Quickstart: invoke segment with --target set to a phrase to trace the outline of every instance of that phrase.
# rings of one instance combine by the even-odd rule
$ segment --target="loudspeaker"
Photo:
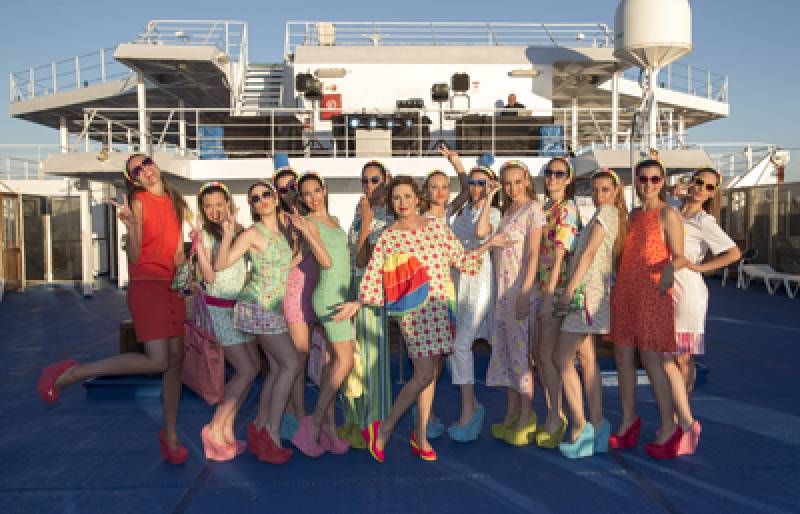
[[[323,87],[321,81],[317,79],[312,78],[304,94],[305,98],[309,100],[321,100]]]
[[[456,73],[452,75],[451,82],[451,89],[455,92],[467,92],[470,88],[470,76],[466,73]]]
[[[449,100],[449,96],[450,90],[449,85],[445,83],[434,83],[431,88],[431,97],[434,102],[445,102]]]
[[[314,79],[313,75],[309,73],[298,73],[296,77],[296,83],[295,88],[297,92],[303,93],[308,91],[310,85]]]

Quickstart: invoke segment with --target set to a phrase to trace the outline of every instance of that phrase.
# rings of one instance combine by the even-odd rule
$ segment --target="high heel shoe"
[[[376,420],[367,427],[366,429],[362,430],[362,436],[367,446],[367,447],[374,459],[381,463],[385,461],[385,455],[384,450],[377,448],[377,440],[379,433],[381,424],[381,420]]]
[[[362,429],[356,423],[347,423],[336,428],[336,434],[340,440],[348,441],[350,448],[359,449],[367,449],[367,447],[362,436]]]
[[[637,446],[641,428],[641,421],[638,415],[634,422],[626,431],[622,436],[614,434],[609,436],[608,440],[610,448],[619,449],[626,449],[633,448]]]
[[[41,400],[47,403],[53,403],[57,402],[60,396],[60,390],[55,387],[56,382],[67,370],[80,363],[73,359],[58,362],[44,368],[41,372],[37,386],[37,390]]]
[[[211,437],[209,425],[205,425],[201,431],[201,439],[206,459],[216,461],[228,461],[233,459],[236,455],[236,446],[227,444],[219,444],[213,441]]]
[[[258,435],[258,431],[255,426],[254,421],[251,421],[247,426],[247,447],[251,454],[257,457],[259,453],[259,449],[262,446],[261,441]]]
[[[315,441],[312,436],[313,422],[311,416],[306,416],[301,422],[291,441],[294,446],[307,456],[314,458],[318,458],[325,452],[325,448],[320,444],[322,439],[318,433],[319,441]]]
[[[669,459],[677,457],[683,431],[680,426],[676,426],[676,428],[672,435],[664,443],[658,444],[654,442],[647,443],[645,446],[645,450],[653,459]]]
[[[350,446],[347,440],[340,439],[325,426],[320,426],[320,433],[319,437],[320,443],[324,450],[331,452],[332,454],[339,455],[347,453],[350,448]]]
[[[526,424],[522,427],[517,429],[512,425],[507,431],[504,440],[509,444],[516,446],[523,446],[529,444],[531,436],[536,432],[537,422],[538,420],[535,412],[532,412]]]
[[[284,413],[281,418],[280,429],[280,435],[281,439],[291,441],[295,435],[299,427],[298,419],[293,414],[289,413]]]
[[[479,403],[475,411],[469,420],[464,426],[460,426],[456,423],[451,424],[448,428],[448,434],[452,440],[459,442],[470,442],[479,438],[485,416],[485,408]]]
[[[410,444],[413,455],[418,457],[426,461],[436,461],[438,457],[436,451],[432,448],[428,450],[423,449],[418,443],[415,436],[415,432],[412,432],[410,440]]]
[[[426,428],[426,435],[428,439],[435,439],[441,437],[445,430],[444,423],[440,420],[432,415],[428,422]],[[414,404],[411,409],[413,425],[416,429],[418,417],[417,408]]]
[[[519,417],[514,417],[507,423],[500,423],[492,424],[490,428],[493,437],[500,440],[505,440],[506,435],[509,430],[517,423]]]
[[[558,447],[562,455],[570,459],[585,458],[593,455],[594,449],[595,432],[591,423],[586,422],[582,430],[574,442],[561,442]]]
[[[563,415],[561,418],[561,424],[555,433],[551,434],[545,430],[537,431],[535,435],[536,444],[541,448],[550,449],[556,449],[562,441],[567,427],[567,420]]]
[[[702,427],[699,422],[695,420],[691,425],[689,430],[685,431],[684,432],[681,438],[678,449],[678,455],[693,455],[696,451],[697,447],[699,443],[700,435],[702,431]]]
[[[593,453],[607,453],[609,446],[609,439],[611,431],[611,425],[605,418],[594,430],[595,434],[594,436]]]
[[[168,443],[166,439],[166,435],[162,427],[158,434],[159,445],[163,459],[173,465],[179,465],[184,463],[188,458],[188,450],[178,442],[176,448],[172,448]]]
[[[278,465],[286,463],[292,457],[293,453],[291,449],[287,448],[278,447],[269,432],[264,426],[261,430],[256,432],[256,436],[259,440],[257,457],[260,461]]]

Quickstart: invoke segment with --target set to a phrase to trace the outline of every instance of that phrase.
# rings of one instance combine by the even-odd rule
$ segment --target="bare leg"
[[[258,411],[254,421],[255,427],[259,430],[263,427],[268,425],[271,418],[270,405],[270,399],[275,388],[275,383],[278,377],[279,367],[276,360],[269,352],[265,351],[268,369],[260,394]],[[257,337],[260,344],[262,335]]]
[[[691,398],[696,380],[696,369],[694,361],[694,356],[690,354],[683,354],[675,356],[675,360],[677,365],[683,377],[689,399]]]
[[[561,398],[561,378],[555,365],[553,357],[560,334],[560,320],[551,316],[547,319],[542,319],[542,336],[539,348],[539,358],[537,366],[541,371],[544,384],[549,400],[547,416],[543,427],[548,433],[553,434],[558,430],[561,424],[562,403]]]
[[[531,384],[530,391],[526,392],[521,392],[514,390],[512,390],[517,398],[517,403],[519,406],[519,417],[514,428],[518,430],[527,425],[533,413],[533,405],[532,405],[534,393],[532,372],[529,368],[526,372],[528,376],[526,381]]]
[[[144,343],[145,354],[133,353],[126,353],[91,362],[82,363],[72,367],[62,374],[55,383],[55,387],[62,390],[69,386],[81,381],[99,376],[144,373],[164,373],[169,365],[168,339],[160,339],[148,341]]]
[[[432,408],[434,397],[436,384],[441,368],[441,363],[445,360],[440,356],[432,357],[438,361],[435,366],[436,373],[432,381],[419,395],[417,402],[418,409],[417,425],[415,429],[416,438],[418,443],[421,448],[427,450],[432,448],[427,439],[427,428],[428,422],[432,415]]]
[[[402,415],[408,410],[417,399],[422,391],[434,380],[437,363],[434,357],[420,357],[411,359],[414,369],[411,379],[404,385],[394,403],[391,411],[388,417],[381,423],[381,427],[376,442],[378,449],[383,449],[391,434]]]
[[[222,445],[234,440],[233,423],[236,413],[243,399],[249,390],[257,374],[257,368],[245,343],[223,347],[226,360],[230,363],[234,371],[233,375],[225,387],[224,398],[217,406],[212,419],[209,424],[211,439],[216,443]]]
[[[675,430],[674,413],[670,382],[664,369],[662,353],[653,351],[640,351],[641,358],[648,375],[653,391],[658,408],[661,422],[659,431],[655,440],[656,444],[661,444],[667,441],[673,434]]]
[[[581,364],[585,393],[589,409],[589,419],[594,427],[599,427],[605,420],[603,409],[602,382],[597,363],[594,338],[592,335],[586,335],[583,341],[579,344],[577,352]]]
[[[615,360],[618,376],[618,383],[622,414],[622,419],[616,435],[623,436],[634,422],[636,418],[636,380],[635,357],[636,348],[631,346],[614,345]]]
[[[304,399],[305,383],[305,371],[308,361],[311,327],[307,324],[302,322],[300,323],[287,323],[290,338],[297,351],[299,360],[299,371],[294,381],[290,401],[287,405],[287,412],[293,413],[297,419],[301,419],[306,416],[305,411]]]
[[[353,341],[330,343],[326,345],[330,359],[323,371],[319,396],[312,417],[312,441],[318,442],[319,429],[325,418],[330,416],[330,410],[333,405],[337,392],[343,382],[350,372],[353,366]],[[329,428],[334,424],[331,420]]]
[[[588,338],[585,334],[561,332],[554,358],[554,362],[558,368],[563,384],[564,392],[569,418],[570,433],[566,440],[573,441],[580,435],[586,422],[584,413],[580,379],[574,365],[574,360],[578,347]]]
[[[259,343],[270,359],[271,366],[275,360],[275,369],[270,369],[270,374],[275,374],[272,391],[262,391],[261,404],[267,404],[264,408],[267,419],[265,425],[277,447],[281,447],[279,431],[281,416],[287,404],[293,383],[299,368],[299,361],[296,350],[287,333],[268,335],[257,335]]]
[[[520,396],[514,388],[510,387],[505,387],[506,394],[507,408],[505,417],[504,418],[502,424],[509,425],[517,420],[520,414]]]
[[[168,340],[168,367],[162,376],[162,397],[164,426],[166,439],[170,446],[175,447],[178,445],[178,439],[176,431],[177,415],[180,399],[182,387],[182,383],[181,376],[183,360],[183,337],[173,337]]]
[[[477,408],[477,403],[475,395],[474,384],[463,384],[460,386],[461,396],[461,414],[457,424],[463,427],[468,423],[474,414]]]
[[[692,414],[685,383],[684,378],[675,361],[674,355],[663,355],[663,366],[669,382],[674,410],[677,416],[678,422],[685,432],[689,430],[694,420]]]

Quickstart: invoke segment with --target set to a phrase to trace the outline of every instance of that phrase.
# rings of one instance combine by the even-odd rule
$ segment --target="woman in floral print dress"
[[[504,235],[494,237],[474,251],[466,254],[458,240],[449,228],[439,221],[425,218],[418,213],[421,194],[418,184],[410,177],[402,176],[392,180],[388,190],[391,212],[398,220],[378,238],[359,290],[360,301],[342,305],[336,319],[345,319],[355,314],[362,304],[385,306],[397,309],[402,333],[414,367],[414,374],[400,392],[389,416],[384,420],[375,420],[363,433],[372,456],[381,463],[384,459],[384,448],[400,418],[418,398],[421,392],[432,383],[439,359],[452,352],[454,321],[451,316],[454,300],[454,290],[449,269],[455,265],[465,273],[478,273],[482,260],[479,256],[490,247],[505,246],[509,238]],[[426,432],[430,409],[429,405],[427,409],[420,408],[416,428],[410,440],[413,453],[424,460],[436,460],[436,454],[428,442]],[[402,287],[410,282],[411,286],[407,290]],[[393,282],[395,276],[401,280]]]
[[[534,343],[534,360],[541,381],[545,389],[548,411],[544,424],[536,431],[536,443],[541,447],[553,449],[560,443],[566,428],[566,421],[562,414],[561,379],[553,360],[554,352],[560,335],[561,319],[552,315],[554,297],[562,292],[567,282],[567,258],[572,254],[580,226],[577,208],[573,200],[574,194],[573,172],[569,161],[563,157],[555,157],[549,161],[544,170],[546,195],[548,199],[545,205],[546,227],[543,235],[539,265],[539,288],[541,295],[541,304],[539,312],[540,328]]]
[[[497,289],[492,336],[492,352],[487,373],[487,385],[506,388],[507,398],[507,410],[503,422],[492,425],[491,430],[494,437],[515,445],[526,445],[530,435],[536,430],[536,416],[532,408],[534,386],[530,362],[530,344],[535,322],[535,282],[542,228],[545,220],[541,205],[535,198],[532,180],[527,165],[518,161],[510,161],[501,166],[500,179],[503,195],[501,209],[503,216],[496,234],[503,234],[514,240],[514,244],[496,253],[495,272]]]

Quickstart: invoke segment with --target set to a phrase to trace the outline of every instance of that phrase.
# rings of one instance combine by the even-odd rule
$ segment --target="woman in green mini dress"
[[[312,415],[303,419],[292,441],[295,446],[308,456],[317,457],[326,451],[337,454],[346,452],[349,448],[348,442],[338,438],[335,429],[334,401],[338,390],[353,367],[355,333],[351,320],[335,321],[331,318],[336,307],[347,301],[350,288],[351,267],[347,235],[340,227],[337,219],[328,214],[327,190],[323,178],[313,172],[306,172],[298,181],[297,185],[302,203],[307,211],[307,219],[311,221],[310,227],[316,230],[330,258],[329,266],[320,265],[319,281],[312,297],[314,311],[324,329],[328,343],[326,347],[329,359],[322,372],[319,397]]]

